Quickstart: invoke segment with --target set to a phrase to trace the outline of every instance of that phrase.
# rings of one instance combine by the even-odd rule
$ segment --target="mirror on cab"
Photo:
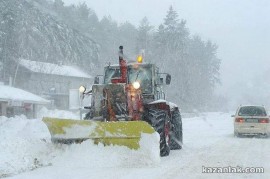
[[[94,84],[99,84],[99,77],[97,75],[94,79]]]
[[[172,75],[168,74],[166,76],[166,85],[169,85],[171,81],[171,76]]]

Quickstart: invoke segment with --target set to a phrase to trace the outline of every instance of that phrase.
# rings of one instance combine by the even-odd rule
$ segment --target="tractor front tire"
[[[169,145],[170,141],[169,134],[169,130],[170,126],[167,113],[165,112],[167,111],[156,109],[149,109],[148,117],[149,123],[150,121],[152,125],[155,130],[159,133],[160,137],[160,156],[168,156],[170,152],[170,148]]]
[[[182,149],[183,140],[182,125],[182,121],[180,113],[178,108],[176,108],[176,109],[172,111],[171,126],[170,139],[170,149],[173,150],[177,150]]]

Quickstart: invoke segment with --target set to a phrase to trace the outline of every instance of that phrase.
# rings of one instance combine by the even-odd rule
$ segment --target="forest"
[[[215,95],[215,88],[221,83],[220,76],[220,71],[221,59],[218,58],[217,53],[218,45],[210,41],[204,41],[199,35],[193,35],[188,28],[186,20],[181,18],[181,13],[175,11],[173,6],[168,7],[168,11],[161,24],[157,27],[153,26],[146,17],[141,20],[138,27],[129,22],[119,23],[109,16],[99,18],[93,9],[84,3],[66,6],[62,0],[49,1],[39,0],[2,0],[0,4],[0,60],[1,66],[0,77],[1,81],[7,81],[9,77],[14,77],[17,61],[23,59],[62,64],[75,65],[79,66],[93,76],[102,72],[104,66],[109,63],[117,63],[118,59],[117,54],[119,45],[123,45],[125,54],[128,61],[135,59],[136,55],[143,53],[145,62],[155,63],[160,67],[161,71],[170,73],[172,76],[172,85],[164,87],[167,93],[167,99],[179,105],[182,110],[187,111],[207,111],[215,110],[226,102],[221,96]]]

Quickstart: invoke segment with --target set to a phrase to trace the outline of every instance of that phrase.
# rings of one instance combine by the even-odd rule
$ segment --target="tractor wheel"
[[[170,138],[169,134],[170,128],[169,119],[167,114],[165,111],[157,109],[149,109],[148,118],[155,130],[159,133],[160,137],[160,156],[168,156],[170,152],[170,146],[169,148]]]
[[[182,130],[182,121],[180,113],[178,108],[173,111],[172,110],[171,126],[172,124],[170,135],[170,140],[171,138],[170,145],[170,149],[173,150],[178,150],[182,148],[183,137]]]

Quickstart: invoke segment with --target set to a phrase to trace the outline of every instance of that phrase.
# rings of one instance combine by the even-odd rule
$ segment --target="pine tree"
[[[138,31],[137,31],[136,27],[132,24],[128,22],[126,22],[119,25],[119,29],[118,36],[116,36],[117,39],[119,44],[122,44],[125,48],[125,54],[130,58],[132,58],[128,60],[132,60],[133,61],[135,57],[137,52],[136,51],[136,39]]]
[[[1,35],[0,44],[1,44],[0,49],[1,47],[0,54],[0,59],[2,68],[1,73],[1,80],[3,81],[7,81],[7,79],[13,75],[12,72],[12,68],[14,67],[15,63],[14,63],[17,59],[19,55],[18,54],[18,48],[19,46],[16,38],[18,34],[16,33],[17,26],[16,22],[18,17],[17,11],[18,5],[16,1],[2,1],[0,4],[1,8],[2,6],[1,12],[2,16],[0,20],[1,20],[0,31]]]
[[[157,32],[154,37],[154,51],[153,56],[156,62],[162,67],[164,71],[170,71],[172,78],[172,89],[168,95],[169,98],[174,99],[177,95],[177,102],[184,109],[186,110],[194,108],[202,110],[207,106],[207,101],[212,97],[214,89],[219,80],[219,70],[220,60],[216,56],[217,47],[209,41],[210,42],[205,42],[198,36],[190,37],[188,28],[186,26],[186,20],[180,20],[176,11],[171,6],[168,11],[163,24],[160,25]]]
[[[140,53],[142,49],[143,51],[144,49],[144,56],[147,57],[149,56],[147,55],[151,53],[150,49],[151,50],[150,44],[151,42],[151,34],[154,27],[150,25],[149,21],[148,21],[147,17],[144,17],[141,21],[139,26],[138,29],[137,41],[136,45],[136,49],[137,53]]]

